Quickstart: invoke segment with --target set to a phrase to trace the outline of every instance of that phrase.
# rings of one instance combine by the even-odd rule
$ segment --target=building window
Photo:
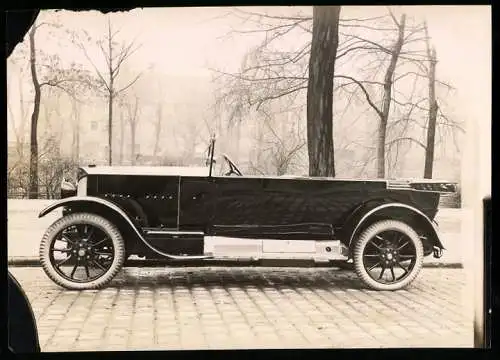
[[[91,130],[93,131],[97,130],[98,126],[98,125],[97,121],[92,121],[91,124]]]
[[[140,146],[139,144],[135,144],[134,153],[137,154],[140,152]]]

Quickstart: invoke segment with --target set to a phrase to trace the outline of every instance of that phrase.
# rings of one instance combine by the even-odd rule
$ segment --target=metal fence
[[[8,190],[7,194],[7,198],[10,199],[29,199],[29,193],[26,191],[12,190]],[[47,199],[59,199],[60,197],[60,193],[54,194],[56,196],[48,196],[46,191],[39,191],[37,198],[38,199],[46,200]]]

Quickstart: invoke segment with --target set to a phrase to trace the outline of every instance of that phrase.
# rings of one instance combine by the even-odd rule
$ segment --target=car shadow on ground
[[[283,287],[323,289],[354,290],[368,290],[357,277],[353,271],[332,269],[333,268],[323,269],[254,268],[179,268],[175,269],[169,268],[158,269],[144,268],[124,268],[106,287],[126,288],[149,287],[155,288],[160,287],[225,287]]]

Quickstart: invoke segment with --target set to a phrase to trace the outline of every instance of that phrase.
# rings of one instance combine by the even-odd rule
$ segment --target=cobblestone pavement
[[[465,271],[458,269],[424,269],[412,286],[405,290],[394,292],[378,292],[364,289],[353,272],[320,268],[126,268],[107,288],[97,291],[67,291],[52,283],[38,267],[9,269],[26,291],[36,315],[42,351],[208,349],[240,348],[401,347],[468,347],[473,346],[471,292],[466,291]]]

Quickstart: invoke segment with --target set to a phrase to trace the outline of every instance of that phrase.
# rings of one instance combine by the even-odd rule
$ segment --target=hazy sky
[[[233,28],[241,28],[241,20],[225,16],[229,8],[156,8],[140,9],[107,15],[95,11],[87,12],[43,12],[38,20],[57,17],[64,28],[77,30],[86,29],[91,37],[101,37],[106,28],[106,17],[111,16],[113,27],[120,30],[119,39],[136,39],[143,47],[131,58],[128,67],[139,69],[145,69],[152,65],[156,74],[197,77],[201,77],[198,84],[209,81],[211,74],[209,67],[230,71],[238,68],[246,52],[260,40],[256,37],[247,35],[228,38],[224,36]],[[491,8],[487,6],[405,6],[393,8],[396,13],[404,12],[417,20],[427,20],[432,43],[436,47],[439,62],[437,67],[438,77],[453,84],[457,91],[448,101],[453,113],[470,126],[490,119],[491,97]],[[41,28],[37,35],[38,46],[48,53],[57,52],[65,63],[73,61],[86,63],[81,53],[71,45],[58,29],[49,34],[48,29]],[[342,7],[341,17],[348,18],[354,17],[365,18],[386,14],[386,8],[374,6]],[[255,11],[294,12],[299,9],[305,13],[311,13],[311,7],[296,8],[251,8]],[[191,90],[187,87],[176,92],[180,95],[189,97]],[[98,61],[98,52],[90,55]]]
[[[153,64],[155,72],[182,76],[210,76],[210,67],[234,70],[240,65],[243,56],[259,39],[247,35],[228,39],[224,37],[233,27],[241,29],[241,22],[231,17],[223,17],[229,8],[159,8],[137,9],[127,12],[111,14],[113,26],[120,31],[119,38],[126,39],[136,38],[143,46],[131,59],[131,66],[145,68]],[[482,110],[487,106],[485,96],[490,85],[491,49],[491,16],[490,7],[484,6],[405,6],[395,8],[396,12],[404,11],[408,16],[427,20],[432,41],[437,51],[439,63],[437,69],[439,78],[449,81],[457,88],[456,104],[458,112],[469,118],[479,118],[486,116]],[[93,36],[99,36],[105,30],[106,16],[96,11],[86,12],[74,12],[62,11],[56,13],[64,27],[76,29],[84,28]],[[83,56],[68,45],[68,50],[65,54],[53,35],[41,29],[38,35],[39,45],[47,51],[54,50],[61,54],[63,59],[84,61]],[[385,7],[370,6],[342,7],[341,17],[372,17],[386,12]],[[276,8],[270,11],[297,11],[297,8]],[[310,7],[299,8],[306,13],[311,11]],[[47,15],[53,18],[54,14],[41,14],[40,20]],[[251,8],[257,11],[271,8]]]

